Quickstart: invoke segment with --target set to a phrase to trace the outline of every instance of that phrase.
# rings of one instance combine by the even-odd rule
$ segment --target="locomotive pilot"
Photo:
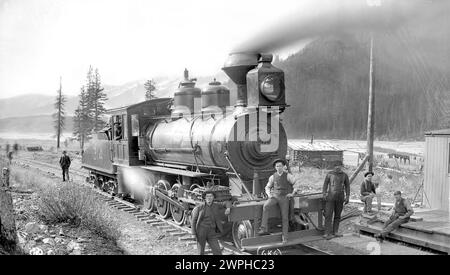
[[[223,231],[223,223],[222,218],[223,214],[229,215],[232,204],[230,201],[219,203],[214,202],[215,195],[213,191],[208,190],[202,194],[205,202],[195,207],[192,213],[191,227],[192,235],[196,238],[198,251],[200,255],[204,255],[206,242],[209,244],[213,255],[220,255],[222,254],[219,243],[219,236]]]
[[[274,166],[276,171],[269,179],[267,184],[265,190],[269,198],[265,203],[263,207],[263,211],[261,227],[257,235],[265,235],[269,234],[268,220],[269,218],[269,208],[277,204],[279,205],[281,213],[282,223],[282,237],[283,243],[287,242],[289,219],[289,211],[290,199],[298,190],[292,187],[295,185],[296,181],[295,177],[291,174],[285,171],[286,161],[281,159],[274,161]]]

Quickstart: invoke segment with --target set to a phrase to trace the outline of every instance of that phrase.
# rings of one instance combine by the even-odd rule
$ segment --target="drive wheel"
[[[172,217],[173,221],[178,225],[183,225],[185,222],[186,218],[186,214],[184,208],[181,208],[175,205],[170,204],[170,210]],[[181,187],[181,184],[174,184],[171,189],[171,190],[173,194],[177,194]]]
[[[170,215],[170,207],[169,203],[161,198],[156,197],[156,205],[157,211],[162,218],[168,218]],[[170,189],[170,185],[168,181],[164,180],[159,180],[156,186],[159,190],[164,191],[165,191],[166,195],[167,193]]]
[[[254,237],[254,232],[252,223],[248,220],[244,220],[242,221],[238,221],[233,223],[232,228],[232,235],[234,244],[238,249],[242,250],[241,240],[247,238]]]
[[[150,190],[147,190],[145,196],[143,203],[143,206],[147,211],[152,212],[156,209],[156,197],[151,194]]]

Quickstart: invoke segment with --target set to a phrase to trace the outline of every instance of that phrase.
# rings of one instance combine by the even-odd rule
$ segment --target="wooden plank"
[[[447,253],[450,253],[450,239],[440,238],[432,238],[434,237],[438,237],[433,234],[417,231],[405,229],[400,228],[395,231],[390,233],[387,237],[390,238],[407,243],[413,244],[419,246],[428,248]],[[356,228],[357,228],[361,231],[367,232],[375,234],[381,232],[381,224],[364,225],[356,224]]]
[[[244,249],[250,251],[259,249],[264,248],[264,249],[271,248],[287,246],[318,240],[322,239],[323,231],[313,229],[311,230],[306,230],[291,232],[288,233],[288,242],[285,244],[282,243],[282,235],[281,233],[242,239],[241,244]]]

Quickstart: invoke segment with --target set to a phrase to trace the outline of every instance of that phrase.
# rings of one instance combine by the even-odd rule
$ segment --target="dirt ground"
[[[46,231],[30,236],[22,237],[27,253],[35,246],[41,247],[45,254],[51,249],[56,254],[69,254],[73,252],[68,251],[67,246],[71,241],[75,242],[81,237],[82,254],[154,254],[158,255],[173,254],[179,255],[196,254],[192,246],[187,246],[177,238],[139,221],[132,215],[118,210],[114,210],[120,226],[121,235],[116,244],[98,237],[88,231],[73,227],[67,224],[49,225],[42,224],[35,206],[35,194],[22,193],[20,191],[13,194],[18,218],[17,224],[19,231],[23,231],[26,224],[32,222],[47,226]],[[380,184],[377,192],[381,194],[383,202],[393,202],[392,192],[400,190],[412,201],[417,194],[416,203],[422,200],[421,192],[417,192],[422,184],[423,175],[419,174],[405,173],[376,168],[374,180]],[[300,179],[299,188],[306,193],[321,192],[323,182],[328,171],[307,167],[291,167],[293,174]],[[46,141],[39,142],[35,140],[31,141],[24,140],[17,142],[23,145],[34,145],[39,144],[43,146],[45,150],[41,152],[32,152],[20,151],[18,156],[56,165],[61,154],[52,146],[54,142]],[[80,169],[81,160],[76,143],[67,148],[72,159],[72,169]],[[360,173],[356,178],[351,186],[351,199],[359,200],[359,190],[364,176]],[[341,230],[344,234],[354,232],[352,221],[356,218],[351,218],[341,222]],[[56,239],[57,237],[63,239],[62,244],[56,243],[54,247],[42,242],[43,239],[50,238]],[[359,206],[350,204],[344,210],[343,215],[352,211]],[[345,166],[345,172],[350,176],[356,168],[352,166]],[[60,229],[64,231],[64,236],[58,236]],[[16,167],[18,170],[27,168]],[[0,139],[0,144],[6,142]],[[346,254],[352,252],[346,250]]]
[[[40,253],[39,249],[45,254],[51,254],[64,255],[74,253],[69,244],[72,242],[72,246],[81,246],[80,251],[75,251],[75,254],[85,254],[104,255],[117,254],[172,255],[184,255],[195,254],[196,250],[182,242],[166,233],[137,220],[133,215],[113,208],[115,222],[119,226],[120,236],[116,242],[97,236],[88,230],[68,224],[46,224],[41,218],[38,206],[38,195],[21,184],[13,181],[12,185],[14,189],[13,195],[17,226],[20,244],[26,254]],[[36,232],[28,234],[26,229],[27,224],[36,223]],[[13,173],[22,173],[31,168],[25,168],[17,166],[12,166]],[[57,177],[51,177],[49,181],[56,181],[62,184]],[[63,235],[60,234],[62,229]],[[46,243],[42,243],[44,239]]]

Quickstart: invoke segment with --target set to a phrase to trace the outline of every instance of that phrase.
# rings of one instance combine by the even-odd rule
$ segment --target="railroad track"
[[[192,237],[190,228],[186,226],[179,226],[170,220],[162,218],[157,214],[142,210],[140,206],[128,201],[119,198],[100,190],[85,182],[86,177],[90,174],[84,171],[76,169],[71,169],[72,180],[74,179],[73,175],[76,175],[78,181],[84,186],[91,188],[99,197],[99,199],[103,201],[113,208],[125,212],[134,216],[139,221],[156,228],[176,238],[181,242],[195,249],[196,245],[194,237]],[[284,247],[280,249],[264,251],[258,251],[250,253],[237,249],[231,242],[221,241],[221,245],[224,255],[255,255],[258,253],[266,255],[275,255],[279,254],[284,255],[328,255],[332,254],[331,252],[323,251],[315,247],[303,244]],[[13,162],[13,164],[21,166],[34,168],[47,176],[55,177],[59,178],[60,170],[58,166],[32,159],[16,158]],[[206,254],[211,254],[210,248],[205,251]]]

